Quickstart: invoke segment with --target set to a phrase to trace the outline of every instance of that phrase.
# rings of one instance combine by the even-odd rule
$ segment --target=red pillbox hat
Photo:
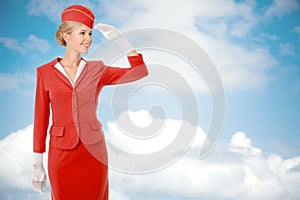
[[[94,21],[94,17],[95,19],[93,12],[88,8],[84,6],[80,5],[73,5],[68,7],[62,12],[61,16],[62,18],[62,22],[68,21],[72,21],[79,22],[87,26],[92,29],[93,27]]]

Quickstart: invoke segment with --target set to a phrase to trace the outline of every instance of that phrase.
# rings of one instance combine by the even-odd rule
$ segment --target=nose
[[[88,34],[86,34],[85,40],[89,42],[92,42],[92,35]]]

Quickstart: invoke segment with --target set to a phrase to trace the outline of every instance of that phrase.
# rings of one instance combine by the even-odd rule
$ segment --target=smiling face
[[[88,50],[92,42],[92,29],[91,29],[85,25],[82,24],[82,25],[77,28],[73,31],[69,33],[65,33],[64,32],[63,37],[66,43],[66,47],[68,51],[73,51],[77,53],[84,53],[84,54],[88,53]]]

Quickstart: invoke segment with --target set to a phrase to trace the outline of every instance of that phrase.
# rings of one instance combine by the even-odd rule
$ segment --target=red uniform
[[[40,153],[45,152],[46,148],[45,142],[49,123],[50,107],[52,112],[52,124],[50,130],[50,139],[48,161],[48,169],[51,188],[52,200],[87,200],[104,200],[108,199],[108,182],[107,155],[102,127],[101,123],[98,121],[96,113],[99,95],[103,86],[128,82],[137,80],[147,75],[148,72],[141,55],[128,57],[131,68],[115,68],[104,65],[102,61],[86,61],[86,64],[73,87],[68,78],[53,66],[61,60],[58,58],[42,66],[37,69],[37,81],[35,105],[34,128],[34,143],[33,150]]]

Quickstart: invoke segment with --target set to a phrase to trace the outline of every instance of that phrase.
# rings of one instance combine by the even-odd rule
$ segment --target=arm
[[[41,193],[44,191],[46,183],[46,178],[45,171],[43,165],[43,152],[45,152],[45,143],[47,132],[49,121],[49,116],[50,112],[49,103],[50,103],[47,91],[45,90],[42,78],[38,70],[37,69],[37,74],[36,93],[35,102],[34,125],[33,148],[34,153],[33,158],[33,167],[32,186],[34,190]]]
[[[50,109],[50,102],[48,93],[45,89],[43,81],[41,75],[41,74],[38,69],[37,72],[37,76],[36,89],[35,100],[34,121],[34,128],[33,147],[33,151],[37,153],[44,153],[46,150],[46,141],[47,131],[49,123]]]
[[[137,54],[137,56],[128,56],[128,60],[131,66],[131,68],[127,68],[111,67],[107,66],[101,77],[100,82],[101,84],[106,85],[110,85],[126,83],[138,80],[148,75],[148,71],[144,62],[141,54]]]
[[[127,68],[107,67],[105,70],[100,80],[102,84],[106,85],[126,83],[140,79],[148,75],[148,71],[144,62],[141,54],[138,54],[132,45],[122,33],[112,25],[103,24],[99,23],[94,27],[97,29],[108,39],[113,41],[119,45],[123,51],[127,53],[128,58],[131,68]]]

